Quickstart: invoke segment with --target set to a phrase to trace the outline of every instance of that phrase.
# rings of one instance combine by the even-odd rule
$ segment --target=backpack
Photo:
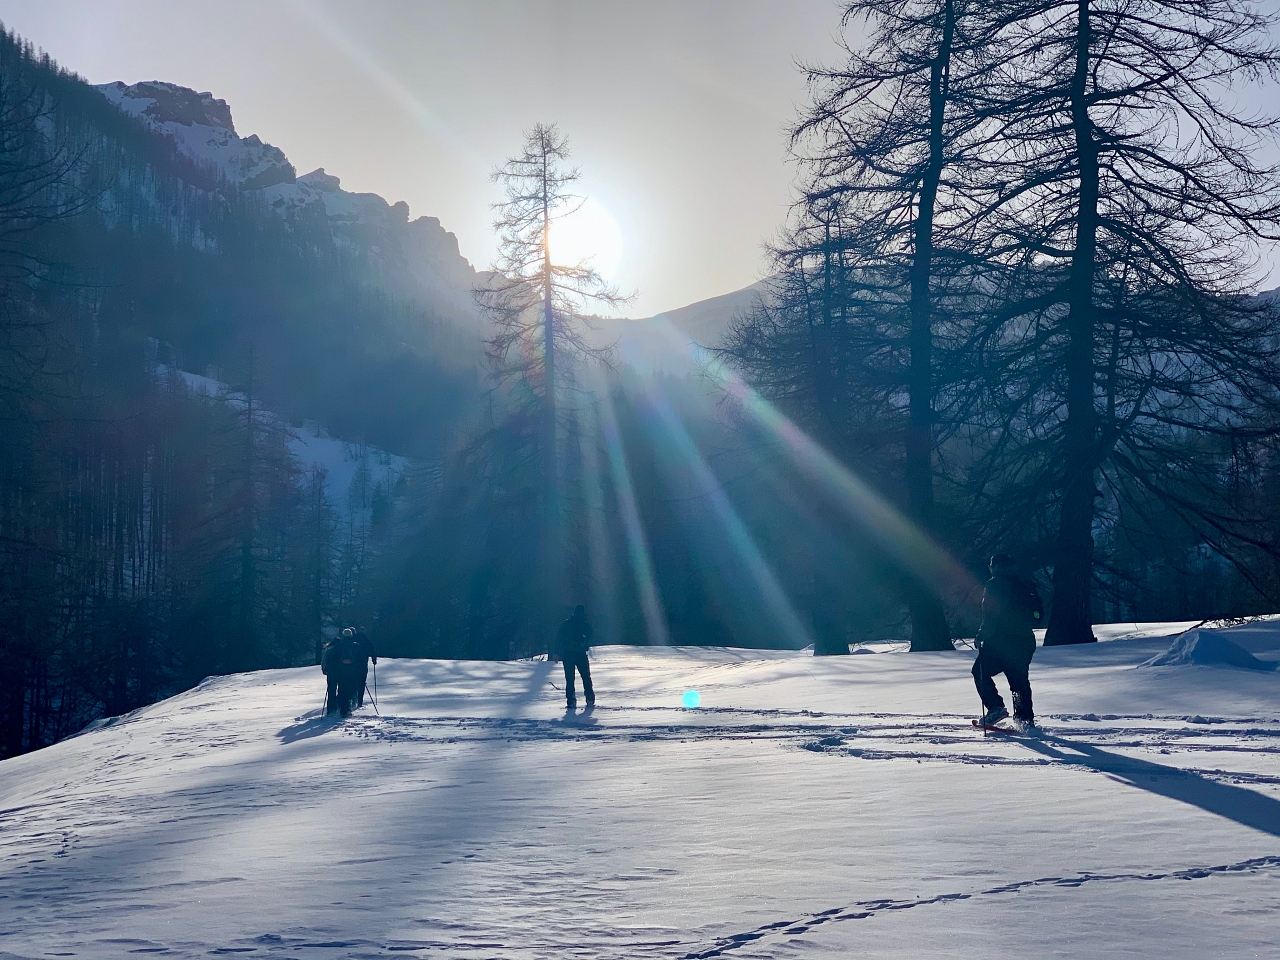
[[[1041,598],[1033,582],[1029,580],[1017,579],[1013,581],[1013,598],[1017,608],[1017,612],[1022,615],[1032,628],[1041,626],[1044,616],[1044,610]]]
[[[574,654],[584,652],[590,645],[590,627],[585,619],[580,621],[573,617],[563,622],[558,632],[557,638],[562,657],[565,653]]]
[[[361,645],[354,637],[340,639],[335,652],[338,660],[347,666],[354,665],[365,659],[365,653]]]

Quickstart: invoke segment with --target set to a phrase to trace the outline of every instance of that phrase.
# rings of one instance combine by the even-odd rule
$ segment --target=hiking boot
[[[988,711],[979,721],[980,725],[985,726],[993,726],[1010,715],[1007,710],[1003,705]]]

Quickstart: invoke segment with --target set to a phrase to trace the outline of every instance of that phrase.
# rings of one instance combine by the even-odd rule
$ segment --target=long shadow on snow
[[[121,884],[117,877],[131,865],[150,863],[157,851],[173,843],[190,843],[194,823],[201,826],[217,821],[234,811],[237,821],[244,822],[247,813],[254,811],[253,801],[261,798],[264,782],[256,778],[247,778],[243,782],[210,784],[194,789],[173,790],[150,796],[154,811],[138,819],[155,823],[159,829],[125,835],[97,847],[94,853],[108,864],[117,884],[115,896],[154,896],[155,879],[151,878]],[[373,942],[348,938],[344,922],[338,921],[318,929],[307,930],[304,938],[300,927],[262,933],[257,939],[266,940],[286,934],[300,946],[353,947]],[[503,743],[497,740],[484,743],[465,760],[436,772],[450,774],[454,783],[466,783],[478,768],[492,772],[493,759],[500,754]],[[507,701],[506,718],[512,718],[540,695],[551,672],[549,663],[538,663],[521,685],[522,689]],[[437,804],[432,810],[441,821],[441,833],[457,845],[477,838],[453,825],[464,821],[461,799]],[[343,726],[338,719],[313,716],[278,732],[281,742],[318,736],[332,727]],[[332,797],[333,784],[317,778],[308,785],[307,799],[322,804]],[[194,887],[242,881],[239,877],[201,876],[185,882]],[[288,783],[272,794],[272,799],[286,795],[296,802],[304,795],[298,784]],[[223,953],[247,949],[217,943],[200,944],[201,952]],[[200,810],[200,801],[219,801],[217,808]],[[322,935],[331,938],[323,944],[311,942]],[[208,835],[202,828],[195,839],[206,840]],[[38,900],[39,893],[32,888],[27,897]],[[99,947],[108,941],[90,940],[92,947]],[[248,761],[249,769],[264,761]],[[177,948],[171,942],[167,948],[172,952]]]
[[[1066,765],[1082,766],[1103,773],[1120,782],[1197,807],[1208,812],[1273,836],[1280,836],[1280,802],[1248,789],[1211,780],[1193,772],[1109,752],[1088,744],[1046,735],[1042,740],[1022,739],[1018,742],[1030,749]]]
[[[342,718],[335,714],[326,715],[322,713],[318,713],[282,729],[276,734],[282,744],[289,744],[300,740],[318,736],[338,726]]]

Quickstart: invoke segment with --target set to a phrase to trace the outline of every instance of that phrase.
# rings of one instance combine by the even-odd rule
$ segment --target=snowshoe
[[[976,726],[991,728],[995,727],[1001,721],[1009,717],[1007,709],[1002,706],[990,710],[975,723]]]
[[[1025,721],[1004,716],[997,723],[988,725],[982,723],[978,720],[970,720],[974,727],[988,732],[1012,736],[1039,737],[1043,731],[1032,722],[1029,723]]]

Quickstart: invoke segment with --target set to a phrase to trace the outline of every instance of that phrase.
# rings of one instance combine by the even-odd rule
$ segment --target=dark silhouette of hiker
[[[325,646],[320,666],[328,681],[328,714],[338,712],[344,717],[348,716],[359,700],[359,695],[363,688],[363,678],[368,665],[365,652],[355,637],[355,629],[347,628]]]
[[[569,708],[576,707],[575,670],[581,675],[584,697],[589,706],[595,703],[594,691],[590,674],[588,652],[593,640],[592,627],[586,619],[584,605],[579,604],[575,608],[573,616],[563,622],[557,631],[557,644],[564,668],[566,701]]]
[[[1033,630],[1043,620],[1043,605],[1034,584],[1017,576],[1013,559],[1005,554],[997,554],[990,559],[990,577],[985,588],[982,604],[982,622],[974,642],[979,652],[971,671],[986,712],[980,723],[993,726],[1009,714],[992,678],[1003,672],[1011,689],[1016,720],[1028,725],[1034,724],[1032,693],[1029,681],[1029,665],[1037,648]]]
[[[334,649],[341,639],[340,634],[325,642],[322,653],[320,664],[322,673],[326,678],[326,715],[336,712],[338,708],[337,694],[338,676],[339,672]]]
[[[356,707],[363,707],[370,661],[376,665],[377,661],[376,653],[371,640],[363,630],[357,627],[347,627],[343,632],[344,637],[349,636],[354,641],[360,652],[357,662],[360,668],[359,677],[354,683],[357,687],[356,702]]]

